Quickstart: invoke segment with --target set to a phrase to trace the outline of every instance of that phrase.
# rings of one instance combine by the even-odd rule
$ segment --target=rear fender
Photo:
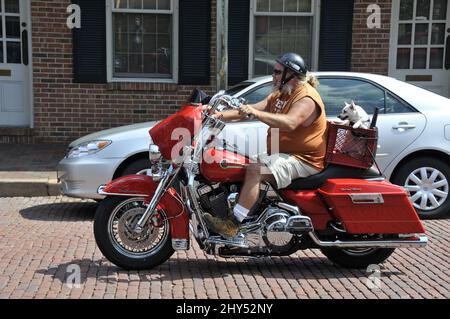
[[[152,177],[145,175],[128,175],[114,180],[106,185],[99,188],[100,195],[115,196],[144,197],[148,205],[156,190],[159,182],[154,182]],[[168,216],[171,228],[172,241],[181,241],[189,239],[189,217],[188,212],[180,197],[174,189],[170,187],[161,198],[157,208],[163,209]]]

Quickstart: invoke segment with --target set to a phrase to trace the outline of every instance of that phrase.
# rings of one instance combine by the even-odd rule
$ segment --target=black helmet
[[[301,56],[295,53],[287,53],[276,59],[278,63],[291,70],[295,73],[301,75],[306,76],[308,70],[306,64]]]

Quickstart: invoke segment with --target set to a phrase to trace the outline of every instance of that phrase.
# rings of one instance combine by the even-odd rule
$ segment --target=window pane
[[[155,74],[157,73],[156,68],[156,56],[153,54],[145,54],[144,57],[144,72],[148,74]]]
[[[146,76],[170,78],[172,71],[172,20],[170,15],[160,14],[130,14],[118,13],[113,15],[114,31],[114,76],[142,77]]]
[[[142,9],[142,0],[129,0],[129,6],[127,6],[131,9]]]
[[[144,29],[144,33],[147,34],[156,34],[157,32],[157,19],[156,15],[152,15],[148,14],[150,15],[144,15],[143,19]]]
[[[161,10],[170,10],[170,0],[158,0],[158,9]]]
[[[427,54],[427,49],[425,48],[417,48],[415,49],[414,49],[413,68],[414,69],[424,69],[426,68]]]
[[[410,59],[411,49],[409,48],[399,48],[397,51],[397,69],[409,69],[410,67]]]
[[[445,36],[445,27],[446,27],[445,23],[441,23],[439,24],[435,23],[431,25],[433,26],[432,27],[431,44],[444,44]]]
[[[19,0],[6,0],[5,3],[5,12],[10,13],[20,13],[20,9]]]
[[[284,5],[285,7],[284,11],[287,12],[297,12],[297,0],[285,0]]]
[[[7,42],[7,63],[11,63],[20,64],[21,62],[21,43],[19,42]]]
[[[257,11],[260,12],[269,12],[269,0],[257,0]]]
[[[3,38],[3,18],[4,17],[0,16],[0,38]]]
[[[393,113],[407,113],[412,112],[408,105],[405,104],[400,100],[395,97],[391,94],[387,92],[386,105],[386,109],[384,113],[388,113],[386,114]]]
[[[283,19],[282,17],[269,17],[269,34],[280,36],[282,35],[282,31]]]
[[[143,5],[144,9],[157,9],[156,2],[157,4],[157,0],[143,0]]]
[[[441,69],[443,68],[444,54],[444,49],[442,48],[431,48],[430,51],[430,69]]]
[[[115,0],[114,3],[114,7],[117,8],[127,8],[128,6],[128,1],[126,0]]]
[[[116,53],[114,60],[114,72],[115,74],[126,73],[128,72],[128,55],[122,54],[118,54]]]
[[[271,0],[271,4],[270,9],[271,12],[283,12],[283,0]]]
[[[417,0],[416,17],[417,18],[423,18],[428,20],[430,15],[430,0]]]
[[[299,12],[312,12],[312,4],[310,0],[299,0]]]
[[[378,107],[380,108],[384,106],[384,91],[369,83],[358,80],[338,78],[334,79],[319,79],[320,84],[318,90],[324,102],[327,116],[337,116],[345,105],[345,102],[350,103],[353,99],[356,104],[361,106],[369,114],[373,114],[374,107]]]
[[[256,16],[255,21],[256,29],[255,33],[254,62],[254,75],[268,75],[272,73],[275,58],[285,52],[295,52],[301,55],[307,64],[310,64],[311,57],[312,35],[311,17],[275,17],[271,16],[267,17]]]
[[[0,63],[4,63],[4,56],[3,45],[4,47],[3,41],[0,41]]]
[[[157,18],[157,29],[159,34],[170,34],[171,32],[171,20],[169,16],[167,15],[159,15]]]
[[[436,20],[445,20],[446,16],[447,8],[447,4],[448,0],[434,0],[433,13],[433,19]]]
[[[258,35],[267,34],[268,32],[268,17],[257,17],[257,19],[255,21],[255,26],[256,24],[255,30],[257,37]]]
[[[15,17],[7,16],[6,19],[6,37],[9,38],[20,38],[20,17]]]
[[[412,30],[412,24],[399,24],[398,39],[398,44],[411,44]]]
[[[428,44],[428,24],[416,24],[415,33],[415,44]]]
[[[140,74],[138,73],[143,73],[143,64],[142,58],[143,58],[142,54],[130,54],[129,59],[129,72],[131,73]]]
[[[114,44],[116,52],[116,53],[121,54],[125,54],[128,52],[128,48],[129,38],[127,33],[116,33],[114,39]]]
[[[413,16],[413,9],[414,1],[412,0],[401,0],[400,5],[400,20],[412,20]]]

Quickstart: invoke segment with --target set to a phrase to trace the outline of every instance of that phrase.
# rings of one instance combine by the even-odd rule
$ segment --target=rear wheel
[[[149,220],[141,233],[135,233],[134,227],[145,211],[144,198],[111,197],[107,197],[100,204],[96,212],[94,222],[94,233],[96,242],[99,248],[105,257],[113,263],[122,268],[131,270],[148,269],[156,266],[167,260],[174,252],[171,241],[170,228],[166,213],[162,210],[158,210],[158,220],[162,221],[156,225]]]
[[[321,250],[323,254],[327,257],[334,263],[340,266],[347,268],[367,268],[369,265],[382,263],[394,252],[395,248],[347,248],[343,249],[339,248],[322,248]]]
[[[447,164],[440,160],[432,157],[422,157],[411,160],[401,167],[393,179],[393,183],[404,187],[410,192],[410,199],[413,205],[421,219],[434,218],[441,218],[450,213],[450,196],[449,192],[450,186],[450,168]]]

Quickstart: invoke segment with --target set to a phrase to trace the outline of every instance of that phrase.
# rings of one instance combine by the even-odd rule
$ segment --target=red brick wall
[[[392,0],[380,0],[376,1],[370,0],[355,0],[354,10],[352,58],[352,71],[357,72],[367,72],[388,75],[390,27]],[[371,13],[367,13],[367,7],[372,4],[376,4],[380,6],[381,10],[381,28],[368,29],[367,25],[367,20]]]
[[[134,83],[86,84],[73,84],[72,45],[72,33],[66,25],[67,14],[66,9],[71,2],[67,0],[33,0],[31,4],[32,24],[34,95],[34,121],[35,125],[33,142],[68,142],[86,134],[108,128],[129,124],[165,118],[176,111],[186,100],[195,86],[178,85],[174,84]],[[202,86],[201,89],[212,92],[215,86],[215,49],[211,53],[211,86]],[[215,23],[213,20],[211,35],[212,47],[215,47]],[[215,1],[213,1],[211,17],[215,17]]]

